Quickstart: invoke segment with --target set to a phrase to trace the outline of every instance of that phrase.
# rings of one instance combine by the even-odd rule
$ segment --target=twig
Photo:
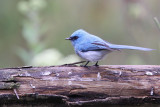
[[[85,62],[87,61],[79,61],[81,62],[77,62],[66,64],[60,66],[72,65],[80,64]]]
[[[160,30],[160,23],[158,19],[156,18],[158,17],[154,17],[154,20],[159,30]]]

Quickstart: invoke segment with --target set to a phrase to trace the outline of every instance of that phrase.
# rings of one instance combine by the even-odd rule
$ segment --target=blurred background
[[[132,50],[127,50],[114,52],[108,55],[105,59],[100,62],[100,64],[112,64],[116,65],[127,64],[146,64],[155,65],[160,64],[160,55],[159,57],[160,49],[160,25],[158,21],[160,18],[160,0],[75,0],[9,0],[0,0],[0,67],[8,67],[25,66],[30,65],[37,66],[56,65],[81,61],[81,59],[75,55],[74,50],[70,42],[65,40],[65,38],[70,36],[74,31],[81,28],[92,34],[96,35],[104,39],[109,42],[116,44],[128,45],[132,45],[156,49],[155,51],[147,52]]]

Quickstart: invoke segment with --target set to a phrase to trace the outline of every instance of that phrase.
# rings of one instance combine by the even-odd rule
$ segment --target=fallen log
[[[160,66],[156,65],[108,65],[96,67],[94,66],[85,67],[81,67],[73,65],[65,65],[61,66],[37,67],[31,67],[33,66],[28,67],[8,68],[0,69],[0,105],[11,105],[15,104],[24,105],[41,105],[41,106],[45,105],[52,106],[56,105],[61,106],[95,106],[99,105],[103,106],[108,105],[128,105],[135,104],[133,105],[148,104],[160,104]]]

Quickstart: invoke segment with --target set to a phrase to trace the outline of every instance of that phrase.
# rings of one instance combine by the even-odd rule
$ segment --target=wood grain
[[[70,65],[66,66],[35,67],[30,67],[8,68],[0,69],[0,104],[11,104],[16,102],[18,104],[30,102],[31,104],[36,102],[38,103],[44,101],[47,103],[60,105],[73,106],[98,105],[119,104],[117,105],[123,104],[127,105],[134,104],[136,105],[139,104],[151,103],[160,104],[160,66],[156,65],[111,65],[96,67],[92,66],[88,67],[81,67]],[[15,88],[19,98],[18,100],[14,90]]]

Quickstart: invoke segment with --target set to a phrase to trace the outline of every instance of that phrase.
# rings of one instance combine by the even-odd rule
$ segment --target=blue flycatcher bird
[[[84,66],[85,68],[90,61],[92,62],[96,62],[95,65],[96,66],[98,66],[98,61],[102,59],[105,55],[113,51],[118,50],[125,49],[129,49],[145,51],[150,51],[154,49],[151,49],[147,48],[132,46],[124,45],[120,45],[112,44],[96,36],[89,33],[82,29],[80,29],[76,31],[68,38],[66,38],[66,40],[70,40],[71,41],[74,48],[76,54],[80,56],[82,58],[88,61],[87,62]]]

